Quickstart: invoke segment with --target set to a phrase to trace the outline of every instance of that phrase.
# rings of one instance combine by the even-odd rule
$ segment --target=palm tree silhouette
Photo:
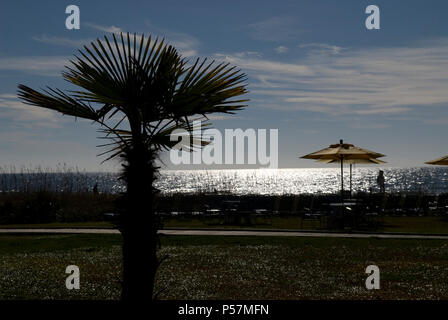
[[[154,204],[158,190],[154,186],[158,170],[155,162],[161,151],[171,149],[177,142],[170,140],[170,134],[176,129],[182,128],[192,132],[192,120],[201,119],[207,121],[207,115],[214,113],[232,113],[245,107],[248,100],[234,98],[246,93],[245,74],[226,63],[207,62],[207,59],[197,59],[188,66],[188,61],[179,54],[174,47],[161,40],[129,33],[98,40],[83,48],[62,74],[65,80],[77,86],[77,90],[64,91],[47,87],[38,92],[20,83],[18,97],[28,104],[57,111],[63,114],[90,120],[100,125],[100,130],[109,141],[101,146],[109,148],[100,155],[107,155],[104,161],[117,158],[121,160],[123,168],[120,177],[125,181],[127,188],[122,198],[122,208],[118,225],[122,235],[123,273],[122,300],[139,302],[154,298],[154,282],[160,259],[157,255],[158,243],[157,231],[159,226]],[[196,145],[192,142],[184,148],[190,150],[203,144]],[[141,288],[151,295],[141,295]]]

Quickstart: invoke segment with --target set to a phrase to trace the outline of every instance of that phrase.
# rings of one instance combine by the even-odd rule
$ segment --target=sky
[[[46,1],[32,2],[3,0],[1,4],[0,19],[0,167],[55,167],[62,164],[88,171],[107,171],[120,169],[117,162],[101,163],[98,128],[90,123],[24,104],[17,97],[17,85],[21,83],[34,88],[49,86],[64,89],[75,89],[62,79],[61,73],[78,49],[99,37],[121,32],[128,32],[163,37],[192,62],[198,56],[231,63],[247,74],[248,107],[234,115],[220,115],[211,118],[213,126],[220,130],[235,128],[251,128],[278,129],[279,166],[284,168],[317,167],[322,165],[298,157],[323,148],[342,139],[347,142],[385,154],[389,166],[422,166],[424,162],[448,154],[446,131],[448,114],[448,1],[351,0],[339,1],[259,1],[169,1]],[[65,28],[66,6],[76,4],[80,10],[80,30],[69,30]],[[373,4],[380,8],[380,30],[369,30],[365,27],[366,7]],[[179,168],[164,160],[167,169]],[[191,168],[209,168],[204,165]]]

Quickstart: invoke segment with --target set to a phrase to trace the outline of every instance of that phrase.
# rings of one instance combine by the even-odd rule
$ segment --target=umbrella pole
[[[341,195],[343,199],[344,192],[344,188],[343,173],[343,155],[341,155]]]
[[[350,200],[352,196],[352,163],[350,163]]]
[[[343,219],[344,213],[344,209],[343,205],[344,201],[344,190],[343,173],[343,155],[340,156],[341,168],[341,202],[340,211],[341,209],[340,216],[342,228],[344,228],[343,224],[344,222],[344,217]],[[342,145],[342,141],[341,139],[341,143]]]

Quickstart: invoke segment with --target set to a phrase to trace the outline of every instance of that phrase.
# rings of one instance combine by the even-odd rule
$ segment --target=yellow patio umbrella
[[[385,156],[385,155],[366,149],[354,146],[353,144],[344,143],[342,139],[341,139],[339,144],[333,144],[326,148],[307,155],[300,157],[306,159],[312,159],[320,161],[335,162],[340,162],[341,166],[341,195],[345,194],[344,193],[343,174],[343,166],[344,162],[350,163],[352,161],[366,161],[374,163],[379,158]]]
[[[444,157],[439,158],[431,161],[425,162],[426,164],[437,165],[448,165],[448,156],[444,156]]]

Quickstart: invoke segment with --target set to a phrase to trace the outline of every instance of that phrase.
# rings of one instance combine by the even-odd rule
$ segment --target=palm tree
[[[182,128],[192,132],[191,122],[197,119],[208,120],[207,115],[214,113],[232,113],[245,107],[248,100],[234,98],[246,93],[245,74],[226,63],[207,62],[207,59],[198,59],[190,64],[173,47],[162,40],[127,34],[96,40],[79,52],[63,74],[64,79],[77,86],[77,90],[64,91],[47,87],[39,92],[20,83],[18,97],[28,104],[57,111],[63,114],[90,120],[100,125],[100,130],[109,141],[101,146],[109,148],[102,154],[107,156],[104,161],[117,158],[122,161],[121,179],[125,181],[127,187],[122,199],[123,204],[118,225],[122,235],[123,272],[122,299],[129,301],[142,301],[154,298],[154,285],[156,273],[161,259],[157,256],[158,242],[157,234],[158,222],[154,204],[158,190],[154,186],[158,170],[155,162],[161,151],[171,149],[176,142],[170,141],[170,135],[176,129]],[[141,288],[151,295],[141,295]],[[197,147],[190,143],[185,149]]]

